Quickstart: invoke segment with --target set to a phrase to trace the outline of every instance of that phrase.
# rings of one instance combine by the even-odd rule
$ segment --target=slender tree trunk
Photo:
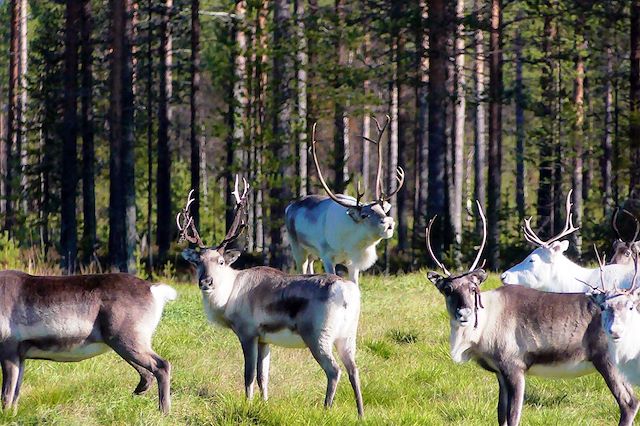
[[[371,137],[371,111],[365,105],[362,126],[362,133],[364,141],[362,147],[362,180],[364,188],[370,188],[370,162],[371,144],[367,142],[367,139]],[[364,36],[363,49],[363,60],[365,68],[369,66],[371,61],[370,52],[370,35],[367,31]],[[363,92],[365,98],[369,95],[371,82],[366,76],[363,85]]]
[[[563,82],[561,61],[560,60],[561,53],[560,40],[560,25],[556,23],[555,27],[556,29],[554,41],[556,50],[556,58],[554,61],[554,67],[555,103],[556,105],[553,118],[555,126],[554,133],[555,160],[553,170],[553,232],[560,233],[564,225],[563,214],[564,209],[563,178],[565,174],[564,159],[565,144],[563,136],[562,98],[563,94],[562,84]],[[554,9],[557,9],[557,0],[554,0]]]
[[[537,212],[539,219],[538,227],[543,235],[550,235],[553,230],[553,206],[554,202],[552,182],[553,178],[553,157],[554,135],[551,117],[555,117],[554,112],[555,90],[554,68],[552,56],[552,43],[555,38],[555,27],[551,16],[546,16],[544,23],[544,45],[543,50],[545,57],[545,63],[540,81],[540,87],[545,88],[544,96],[542,120],[544,128],[542,138],[539,144],[539,181],[537,201],[538,205]]]
[[[137,237],[135,229],[134,128],[132,39],[133,35],[132,17],[132,6],[129,0],[111,0],[112,24],[111,84],[110,127],[110,183],[109,252],[112,265],[124,272],[135,272],[135,264],[134,253]]]
[[[246,71],[246,52],[247,48],[245,28],[246,0],[237,0],[235,4],[235,16],[232,32],[233,56],[232,60],[234,64],[232,79],[233,83],[231,96],[229,102],[228,120],[231,131],[227,139],[226,192],[226,227],[230,227],[233,220],[233,212],[235,204],[232,189],[234,181],[234,173],[244,168],[242,159],[245,149],[245,121],[247,104]]]
[[[455,263],[459,265],[461,258],[462,226],[463,185],[464,181],[464,144],[466,108],[464,67],[465,63],[464,50],[465,46],[464,39],[464,0],[456,0],[456,24],[454,46],[454,55],[455,59],[454,70],[454,88],[453,129],[452,172],[454,193],[449,195],[452,196],[450,217]]]
[[[270,191],[271,204],[270,209],[270,265],[281,269],[288,265],[288,258],[283,240],[284,226],[284,208],[293,197],[292,184],[292,176],[295,171],[291,161],[293,156],[291,144],[292,137],[291,121],[293,109],[293,91],[291,85],[293,79],[294,61],[292,56],[285,47],[291,38],[292,34],[290,4],[289,0],[274,0],[274,23],[273,42],[274,46],[273,75],[274,99],[273,103],[276,107],[273,126],[273,139],[271,149],[274,154],[279,160],[277,170],[273,170],[273,184]]]
[[[427,99],[429,80],[429,59],[427,55],[429,51],[429,38],[426,33],[426,28],[428,16],[427,0],[420,0],[418,6],[420,19],[416,29],[416,60],[418,76],[416,80],[416,96],[415,141],[417,154],[416,159],[416,191],[414,215],[414,224],[412,238],[412,245],[415,252],[424,253],[424,246],[423,233],[427,223],[427,206],[429,173],[428,168],[429,141],[427,132],[428,122],[428,103]],[[413,264],[417,264],[418,257],[414,255]]]
[[[308,7],[307,23],[306,27],[308,60],[307,77],[307,135],[311,134],[311,128],[318,120],[319,111],[318,102],[319,97],[318,94],[316,71],[318,67],[317,41],[319,32],[318,26],[319,16],[319,9],[318,0],[308,0]],[[308,176],[306,192],[310,193],[314,192],[312,183],[313,179]],[[313,168],[310,164],[309,157],[307,155],[307,170],[312,170]]]
[[[348,52],[344,36],[344,29],[346,12],[345,0],[335,0],[336,27],[335,32],[335,46],[338,57],[338,68],[334,75],[336,75],[334,84],[336,92],[334,110],[334,146],[335,150],[334,157],[335,182],[333,186],[335,193],[344,193],[349,178],[348,171],[348,157],[349,153],[346,108],[342,86],[344,70],[346,66]]]
[[[7,157],[6,148],[7,148],[6,141],[6,131],[5,112],[6,110],[4,94],[4,88],[2,84],[0,84],[0,215],[5,215],[6,209],[6,200],[5,196],[6,188],[6,172],[7,166],[6,161]]]
[[[617,78],[614,82],[614,126],[613,149],[612,176],[613,174],[613,192],[614,204],[617,205],[620,203],[620,192],[619,179],[618,177],[621,169],[620,164],[620,142],[619,135],[620,137],[619,120],[620,113],[619,102],[619,88]]]
[[[199,128],[198,115],[198,94],[200,87],[200,39],[199,0],[191,0],[191,32],[190,45],[191,49],[190,72],[190,147],[191,151],[190,162],[190,167],[191,189],[194,190],[194,196],[195,200],[192,205],[191,211],[195,226],[199,227],[200,189],[200,153],[201,147],[198,132]]]
[[[429,50],[430,66],[429,71],[428,126],[429,148],[428,163],[429,167],[427,204],[429,217],[440,216],[440,220],[434,223],[432,235],[432,244],[435,255],[441,258],[444,244],[444,223],[442,219],[446,211],[445,160],[446,143],[447,59],[447,33],[446,29],[449,18],[445,0],[429,0],[428,7],[430,16],[429,39]]]
[[[13,153],[17,145],[17,140],[19,133],[19,124],[18,103],[19,89],[20,33],[21,0],[11,0],[10,6],[11,10],[10,48],[9,63],[9,74],[8,97],[6,152],[5,197],[6,202],[5,209],[4,231],[13,234],[14,213],[13,190],[13,181],[16,170],[15,158]]]
[[[630,171],[630,184],[629,189],[631,198],[640,198],[640,167],[637,166],[640,164],[640,0],[631,0],[630,39],[630,72],[629,76],[630,88],[629,103],[630,101],[629,122],[629,137],[631,152]]]
[[[20,185],[23,190],[19,191],[20,204],[22,208],[23,214],[27,214],[28,209],[27,200],[28,200],[25,188],[27,188],[27,176],[26,169],[28,160],[27,155],[26,122],[25,117],[27,110],[27,103],[28,99],[27,86],[28,46],[27,32],[28,22],[28,0],[21,0],[20,15],[20,55],[19,76],[20,94],[16,116],[16,122],[19,128],[16,134],[16,154],[19,159],[18,173]]]
[[[519,221],[522,222],[525,217],[526,208],[525,165],[525,128],[524,105],[523,65],[522,50],[524,46],[521,31],[517,28],[514,43],[516,61],[515,94],[516,147],[516,203]]]
[[[475,56],[474,69],[475,103],[474,150],[474,173],[475,177],[474,184],[474,198],[479,201],[483,208],[486,206],[486,105],[484,100],[485,96],[485,59],[484,33],[479,24],[474,33]],[[482,4],[481,0],[474,0],[474,12],[477,16],[478,22],[481,22],[481,14]],[[481,232],[480,223],[476,227],[476,232]]]
[[[95,204],[95,159],[94,136],[93,89],[93,41],[92,37],[93,27],[93,21],[91,0],[83,0],[81,14],[81,49],[80,53],[81,69],[81,121],[82,143],[82,173],[83,225],[82,247],[83,251],[83,261],[86,265],[91,261],[96,245],[96,230],[97,226]]]
[[[613,98],[613,85],[611,81],[613,77],[612,58],[612,48],[609,44],[606,48],[606,59],[604,109],[605,113],[603,129],[601,169],[602,179],[602,187],[604,198],[604,216],[608,217],[611,213],[613,205],[613,199],[612,154]]]
[[[580,228],[582,224],[583,208],[582,186],[583,166],[583,143],[584,133],[583,129],[584,125],[584,87],[585,61],[584,57],[587,46],[582,30],[585,26],[583,15],[579,15],[576,24],[576,34],[575,79],[574,90],[575,121],[573,151],[573,174],[572,178],[573,188],[573,201],[574,205],[573,212],[576,226]],[[582,254],[582,242],[581,233],[577,232],[572,234],[572,239],[578,254]]]
[[[307,137],[307,70],[308,66],[307,43],[305,32],[305,21],[306,17],[304,0],[295,0],[294,4],[296,24],[296,35],[297,43],[296,62],[297,84],[297,109],[296,138],[298,145],[298,174],[299,178],[298,193],[299,196],[307,195],[308,175],[308,159],[307,152],[308,148]]]
[[[153,5],[152,0],[147,0],[147,15],[148,19],[147,30],[147,76],[146,80],[147,88],[147,104],[146,108],[147,116],[147,204],[147,230],[146,234],[147,256],[147,274],[151,278],[153,269],[153,248],[152,225],[153,197],[153,106],[154,97],[153,90],[153,56],[152,44],[153,36]]]
[[[502,94],[503,90],[502,67],[502,11],[501,0],[491,0],[491,14],[489,60],[490,71],[489,92],[489,152],[488,165],[489,169],[487,209],[489,213],[488,218],[488,264],[490,269],[497,271],[500,267],[500,248],[499,244],[500,228],[501,198],[502,134]]]
[[[173,0],[165,0],[162,9],[159,30],[158,63],[158,126],[157,149],[156,192],[157,230],[158,260],[160,264],[166,262],[173,228],[171,194],[171,164],[170,141],[171,121],[172,117],[170,104],[172,95],[172,81],[171,58],[172,34],[170,18],[173,14]]]
[[[61,266],[64,272],[70,274],[75,272],[77,253],[77,242],[76,197],[77,175],[77,138],[78,66],[78,50],[79,46],[78,29],[80,25],[82,4],[78,1],[66,0],[64,63],[64,89],[63,142],[61,184],[61,227],[60,238]]]

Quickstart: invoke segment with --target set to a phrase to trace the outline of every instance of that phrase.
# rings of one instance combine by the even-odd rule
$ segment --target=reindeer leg
[[[269,377],[270,355],[270,349],[268,344],[260,343],[258,345],[257,377],[258,385],[261,391],[264,402],[268,399],[268,385]]]
[[[359,418],[363,418],[364,414],[362,396],[360,386],[359,372],[355,361],[356,343],[355,335],[348,338],[337,339],[335,343],[336,348],[348,374],[350,382],[354,392]]]
[[[508,388],[504,377],[499,371],[496,374],[498,380],[499,386],[499,399],[497,407],[498,418],[498,422],[500,426],[507,426],[508,404]]]
[[[604,379],[608,387],[612,393],[618,404],[620,412],[620,418],[619,425],[624,426],[632,425],[639,407],[639,403],[630,386],[619,371],[608,358],[600,360],[593,360],[594,366]]]
[[[334,274],[336,273],[335,269],[335,265],[332,262],[328,257],[324,257],[321,259],[322,261],[325,273],[330,274]]]
[[[257,337],[251,337],[249,338],[240,338],[240,340],[244,356],[244,372],[245,394],[248,400],[253,400],[253,387],[256,377],[256,370],[258,359],[258,341]]]
[[[505,372],[503,376],[506,384],[508,395],[507,399],[508,401],[508,410],[507,422],[509,426],[516,426],[519,424],[521,415],[524,398],[525,382],[524,372],[520,370]]]
[[[117,336],[110,339],[106,342],[113,350],[130,364],[138,366],[152,373],[158,381],[159,403],[159,408],[163,414],[168,414],[171,405],[170,392],[170,385],[171,367],[170,363],[159,356],[151,349],[150,345],[143,344],[139,340],[128,338],[127,339]]]
[[[140,366],[127,360],[126,360],[138,373],[140,376],[140,380],[134,391],[134,394],[141,395],[147,392],[153,383],[154,376],[151,372]]]
[[[327,408],[332,406],[337,386],[341,373],[340,369],[333,355],[331,343],[326,343],[328,339],[320,337],[316,339],[307,338],[303,337],[313,356],[323,369],[327,377],[327,387],[324,405]]]
[[[2,408],[5,410],[13,405],[16,388],[20,377],[20,360],[17,355],[9,357],[0,360],[0,366],[1,364],[3,378],[2,383]]]
[[[13,401],[12,403],[14,412],[16,412],[19,398],[20,391],[23,379],[25,364],[25,360],[21,358],[19,364],[19,372],[14,394]]]

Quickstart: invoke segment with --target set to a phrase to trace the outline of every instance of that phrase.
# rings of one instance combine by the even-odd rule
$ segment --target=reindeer
[[[135,395],[144,393],[152,386],[154,376],[158,380],[159,408],[165,415],[170,409],[170,363],[154,352],[151,346],[152,336],[160,320],[165,303],[176,298],[177,294],[173,288],[164,284],[153,284],[128,274],[111,274],[68,276],[34,276],[18,271],[1,271],[0,276],[0,362],[2,369],[2,407],[16,410],[24,371],[25,359],[39,359],[63,362],[76,362],[102,354],[112,349],[133,367],[140,375],[140,381],[134,391]]]
[[[569,246],[569,241],[560,239],[580,229],[572,223],[571,200],[572,190],[566,197],[566,217],[564,229],[557,235],[545,241],[538,237],[531,227],[531,217],[526,219],[523,228],[525,240],[537,247],[522,262],[510,268],[501,275],[501,279],[504,284],[521,285],[543,291],[560,292],[580,292],[585,293],[591,290],[590,285],[596,285],[598,278],[598,269],[582,267],[569,259],[564,254]],[[616,282],[622,286],[629,286],[632,270],[626,266],[618,265],[608,265],[605,269],[608,279],[608,284]]]
[[[610,261],[610,264],[615,264],[630,265],[635,257],[636,260],[640,251],[640,242],[637,241],[638,233],[638,219],[631,213],[627,210],[623,208],[623,212],[632,218],[636,225],[636,229],[632,238],[628,240],[625,240],[617,226],[619,209],[616,209],[612,217],[612,227],[615,232],[617,237],[613,244],[613,255]]]
[[[294,259],[301,273],[313,274],[313,259],[321,259],[326,273],[335,273],[336,264],[343,264],[347,267],[349,279],[357,284],[359,280],[359,273],[371,267],[377,259],[376,246],[383,239],[390,239],[393,235],[395,223],[392,217],[388,216],[391,206],[389,201],[403,186],[405,174],[401,166],[396,169],[396,189],[387,194],[383,191],[382,176],[382,137],[391,119],[387,115],[387,120],[383,126],[374,118],[378,131],[377,140],[365,138],[368,142],[376,144],[378,149],[378,158],[376,180],[376,199],[365,203],[361,201],[365,194],[358,181],[356,198],[341,194],[334,194],[323,177],[316,152],[315,123],[312,132],[312,155],[319,180],[327,196],[312,195],[306,196],[288,205],[285,211],[285,224]]]
[[[637,254],[633,254],[634,271],[630,288],[622,289],[615,287],[607,289],[605,285],[604,267],[605,260],[599,256],[597,249],[594,244],[594,248],[598,260],[600,272],[600,286],[592,287],[593,291],[589,294],[594,302],[599,306],[602,312],[601,319],[602,327],[608,339],[609,351],[611,356],[624,376],[633,384],[640,385],[640,337],[637,332],[640,325],[640,289],[637,285],[637,277],[638,271]],[[636,233],[638,227],[636,223]]]
[[[241,253],[238,249],[232,248],[231,243],[238,239],[246,225],[244,217],[246,209],[248,186],[245,180],[243,195],[238,192],[238,177],[233,195],[236,200],[234,219],[228,233],[217,247],[206,247],[199,236],[189,212],[190,205],[193,200],[190,193],[185,209],[177,216],[178,227],[181,231],[181,238],[197,245],[198,249],[185,249],[182,253],[184,258],[195,266],[205,311],[210,322],[232,330],[240,341],[244,356],[244,380],[246,397],[250,400],[253,396],[253,387],[256,376],[263,399],[267,401],[270,358],[270,344],[293,348],[307,347],[325,372],[328,381],[324,406],[331,407],[341,372],[332,352],[334,345],[346,369],[354,392],[359,417],[363,417],[363,407],[358,370],[355,362],[356,336],[360,310],[360,293],[358,285],[332,274],[316,275],[289,275],[270,267],[255,267],[244,270],[235,270],[231,266]]]
[[[600,325],[601,317],[599,309],[585,293],[567,294],[547,293],[520,286],[506,285],[492,291],[480,292],[479,287],[487,278],[486,272],[477,267],[486,239],[486,220],[478,202],[484,230],[483,240],[475,260],[467,272],[459,275],[452,275],[433,253],[430,242],[431,227],[435,218],[431,219],[426,231],[428,251],[435,262],[444,272],[444,276],[432,271],[428,273],[428,278],[445,298],[450,324],[450,353],[454,362],[460,363],[474,360],[484,369],[496,374],[499,386],[499,395],[497,411],[499,425],[518,426],[521,416],[525,386],[525,374],[552,377],[567,377],[583,375],[595,371],[601,374],[617,402],[620,410],[620,425],[631,425],[639,406],[631,386],[617,369],[608,352],[607,339]]]

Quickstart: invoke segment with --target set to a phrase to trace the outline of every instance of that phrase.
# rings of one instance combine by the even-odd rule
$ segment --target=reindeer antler
[[[635,225],[635,232],[631,240],[627,240],[623,239],[621,233],[618,228],[617,225],[618,214],[620,209],[621,208],[617,207],[614,212],[612,219],[612,227],[617,235],[618,239],[623,242],[629,244],[633,244],[637,239],[638,235],[640,231],[640,224],[636,216],[630,212],[626,209],[622,209],[624,213],[631,217],[634,221]]]
[[[432,225],[437,217],[435,214],[431,219],[425,231],[426,237],[426,243],[428,251],[430,255],[438,267],[440,267],[446,276],[451,276],[451,272],[445,267],[443,263],[439,261],[435,255],[431,245],[430,237]]]
[[[573,217],[571,210],[573,203],[571,202],[572,188],[569,192],[566,198],[565,208],[566,212],[566,216],[564,229],[557,235],[545,241],[541,240],[533,230],[531,226],[531,217],[526,219],[523,228],[525,239],[531,243],[543,247],[547,247],[552,243],[580,229],[574,226],[572,221]]]
[[[236,240],[240,236],[247,225],[246,220],[246,208],[248,191],[250,187],[246,179],[242,178],[244,186],[242,194],[240,196],[239,187],[239,176],[236,174],[235,179],[234,191],[232,193],[236,201],[236,204],[234,208],[234,217],[231,225],[224,238],[217,248],[218,251],[222,253],[226,249],[227,245]]]
[[[476,257],[472,265],[468,271],[471,271],[475,270],[480,260],[486,243],[487,237],[487,225],[486,218],[480,203],[477,199],[476,202],[481,220],[483,225],[483,236],[481,244]],[[480,266],[483,267],[484,263]]]
[[[396,174],[395,178],[397,183],[396,189],[388,194],[386,194],[383,189],[382,176],[382,160],[383,156],[382,149],[382,137],[391,120],[389,115],[386,115],[386,121],[382,127],[376,117],[372,117],[376,125],[378,133],[376,140],[371,139],[362,135],[365,140],[377,145],[377,154],[378,158],[376,174],[376,200],[380,203],[387,201],[401,189],[405,179],[405,172],[399,165],[396,170]]]
[[[193,189],[189,192],[187,202],[183,210],[176,215],[176,223],[179,231],[181,231],[179,239],[179,243],[186,240],[191,243],[196,244],[201,248],[207,247],[206,246],[201,239],[195,225],[193,218],[190,214],[190,206],[196,200],[192,196],[194,191]]]
[[[364,196],[365,192],[361,190],[361,186],[358,180],[356,191],[357,191],[356,201],[356,205],[354,206],[336,196],[331,190],[324,179],[320,168],[316,150],[316,132],[317,122],[312,125],[312,144],[311,149],[314,162],[319,179],[322,186],[327,194],[332,200],[346,208],[361,208],[362,206],[360,199]]]

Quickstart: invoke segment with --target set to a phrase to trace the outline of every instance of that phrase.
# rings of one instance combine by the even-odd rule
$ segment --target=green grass
[[[339,385],[334,407],[326,412],[322,407],[326,383],[324,373],[306,350],[272,348],[270,401],[246,403],[243,394],[241,349],[233,332],[207,324],[196,285],[175,285],[181,295],[177,301],[168,304],[154,340],[154,349],[173,364],[171,415],[164,417],[157,411],[157,388],[155,384],[146,396],[133,396],[132,392],[138,381],[136,372],[112,352],[80,363],[60,363],[28,360],[19,408],[16,415],[5,413],[0,416],[1,424],[28,424],[90,425],[99,424],[176,425],[264,424],[269,425],[321,425],[354,424],[357,419],[352,391],[345,374]],[[360,370],[365,407],[365,424],[403,425],[483,425],[496,423],[497,382],[494,376],[471,363],[456,366],[450,359],[448,344],[449,327],[443,299],[422,273],[388,278],[365,276],[362,281],[362,308],[357,359]],[[557,380],[528,378],[522,423],[534,425],[589,425],[616,424],[618,417],[617,406],[600,376],[596,374],[577,379]],[[495,276],[491,277],[488,287],[499,285]]]

